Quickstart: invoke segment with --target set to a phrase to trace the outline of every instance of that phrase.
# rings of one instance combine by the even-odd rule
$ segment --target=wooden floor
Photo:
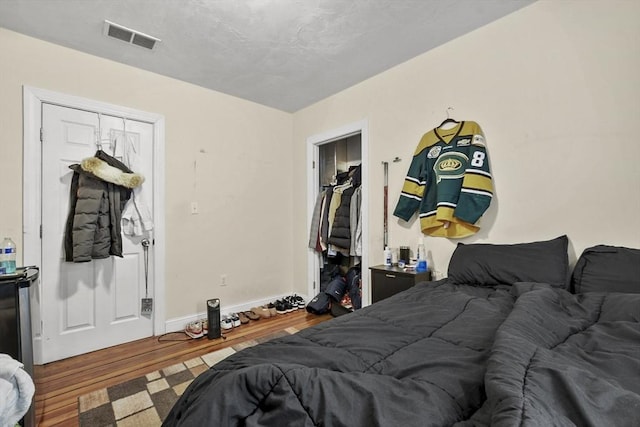
[[[300,330],[329,319],[330,315],[317,316],[309,314],[303,309],[291,313],[257,321],[223,332],[226,337],[212,340],[206,338],[184,341],[168,341],[187,339],[186,335],[181,333],[149,338],[39,366],[34,367],[34,380],[36,384],[36,423],[40,426],[78,426],[78,397],[89,392],[114,385],[146,374],[155,370],[251,339],[260,338],[292,326]]]

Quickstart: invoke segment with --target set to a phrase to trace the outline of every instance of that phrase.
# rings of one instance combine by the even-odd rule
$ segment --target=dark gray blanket
[[[640,294],[604,293],[592,293],[573,295],[565,291],[537,286],[535,290],[522,294],[516,302],[513,310],[498,331],[488,364],[485,384],[488,400],[472,420],[461,425],[525,426],[640,426]]]
[[[485,401],[484,384],[485,368],[496,330],[513,307],[513,299],[508,288],[491,288],[449,284],[445,281],[422,284],[373,305],[297,333],[244,350],[229,357],[199,376],[184,393],[164,422],[165,426],[245,425],[250,426],[445,426],[469,418]]]

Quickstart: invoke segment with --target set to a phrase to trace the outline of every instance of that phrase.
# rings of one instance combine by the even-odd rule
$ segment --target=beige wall
[[[402,162],[389,164],[390,211],[395,207],[414,150],[421,135],[439,124],[446,116],[446,107],[453,106],[456,119],[478,121],[486,134],[496,192],[492,205],[483,218],[481,232],[461,241],[507,243],[549,239],[565,233],[570,237],[572,262],[584,248],[599,243],[640,247],[640,143],[636,137],[640,114],[640,25],[640,3],[632,1],[541,1],[294,114],[294,206],[302,210],[304,203],[306,137],[364,118],[369,120],[369,159],[370,205],[370,264],[383,262],[382,243],[383,162],[400,156]],[[305,243],[307,238],[305,216],[296,216],[294,239],[296,261],[295,284],[302,293],[306,275]],[[390,246],[408,244],[415,248],[420,231],[416,220],[409,224],[390,217]],[[435,269],[444,273],[457,241],[426,236],[425,243],[432,256]]]
[[[166,293],[168,318],[190,315],[205,311],[205,300],[212,297],[221,297],[223,307],[281,294],[292,288],[292,270],[285,261],[292,257],[292,198],[288,184],[292,176],[291,140],[292,118],[290,114],[161,76],[0,29],[0,172],[13,178],[12,185],[2,184],[3,199],[0,217],[0,234],[13,236],[21,249],[22,209],[22,86],[26,85],[115,104],[164,115],[166,120]],[[190,201],[199,202],[200,215],[190,215]],[[228,287],[219,287],[220,274],[228,274]],[[194,161],[199,165],[194,175]]]

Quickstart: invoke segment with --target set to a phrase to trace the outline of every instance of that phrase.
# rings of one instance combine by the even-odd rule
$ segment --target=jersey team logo
[[[429,151],[427,155],[428,158],[436,158],[440,155],[442,148],[441,146],[433,146]]]
[[[485,146],[485,140],[483,136],[478,134],[475,134],[473,138],[473,144],[476,145]]]
[[[450,172],[458,170],[462,166],[462,162],[456,159],[448,159],[441,161],[438,165],[439,170],[443,172]]]
[[[443,179],[458,179],[463,177],[468,163],[469,159],[465,154],[457,152],[447,152],[438,158],[433,168],[438,183]]]

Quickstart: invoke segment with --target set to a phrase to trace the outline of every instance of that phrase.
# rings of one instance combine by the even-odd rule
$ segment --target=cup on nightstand
[[[407,246],[400,246],[399,255],[399,263],[401,260],[405,264],[409,264],[410,262],[410,248]]]

